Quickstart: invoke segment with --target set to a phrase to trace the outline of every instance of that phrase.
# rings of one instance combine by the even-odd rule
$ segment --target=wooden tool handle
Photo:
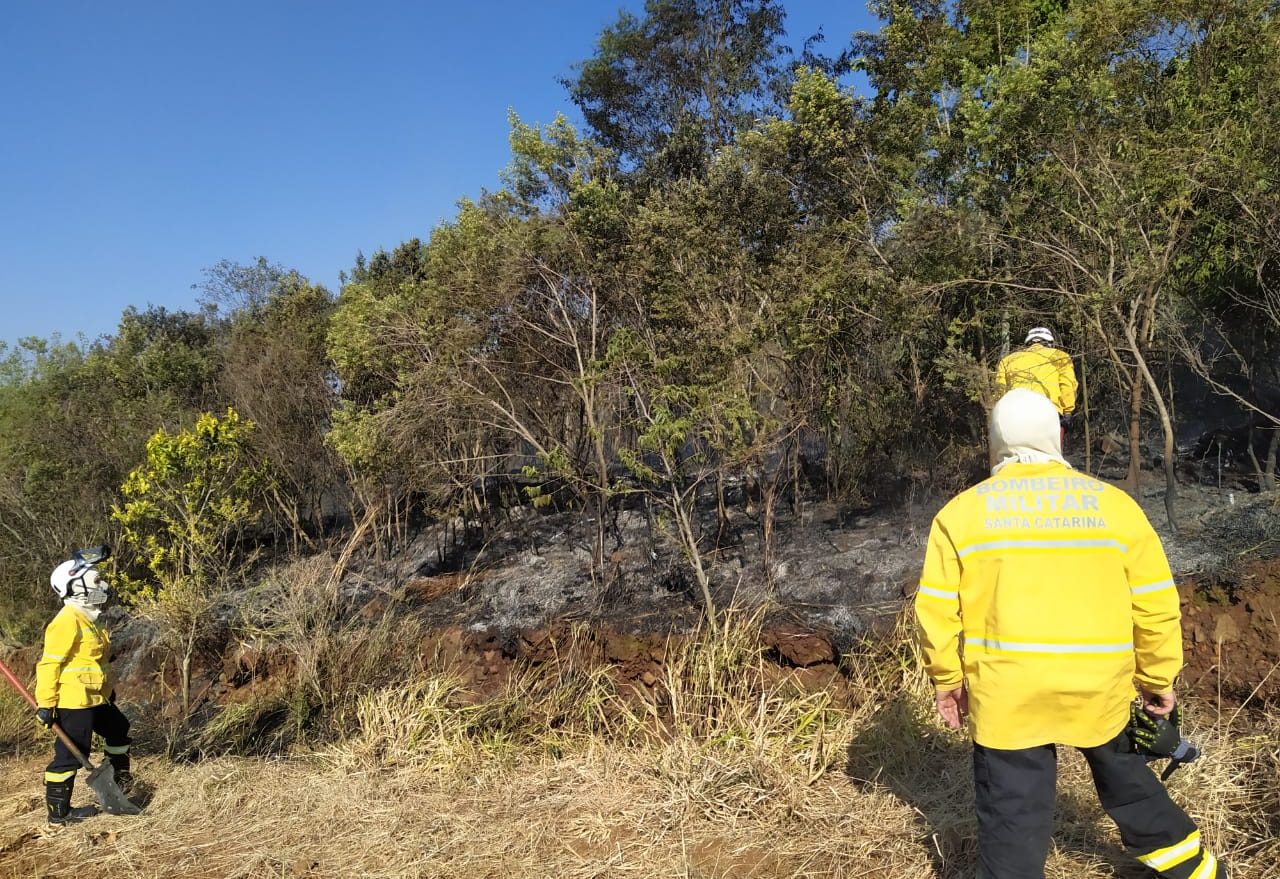
[[[0,670],[13,686],[26,700],[32,707],[38,709],[39,707],[33,696],[28,692],[22,683],[4,663],[0,660]]]
[[[51,729],[73,756],[89,771],[93,771],[95,767],[77,747],[58,723],[52,723]],[[39,709],[38,703],[25,687],[4,662],[0,660],[0,670],[13,686],[26,700],[34,709]]]

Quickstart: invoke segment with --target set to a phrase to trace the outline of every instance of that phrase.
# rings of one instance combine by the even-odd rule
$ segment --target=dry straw
[[[808,691],[764,659],[755,619],[728,625],[721,636],[671,644],[665,677],[650,688],[617,686],[609,674],[580,662],[573,644],[564,644],[560,660],[516,673],[503,692],[480,703],[448,668],[426,668],[407,684],[360,691],[346,708],[354,732],[317,753],[285,759],[218,758],[187,766],[143,760],[140,772],[156,793],[140,819],[101,817],[51,835],[39,835],[38,760],[10,760],[0,770],[0,876],[109,875],[123,877],[565,877],[881,877],[958,879],[972,875],[974,847],[968,745],[933,722],[928,691],[904,639],[850,654],[844,676],[828,693]],[[1170,786],[1201,823],[1208,841],[1233,862],[1233,877],[1275,877],[1280,799],[1280,725],[1268,716],[1221,715],[1192,706],[1190,730],[1206,747],[1207,757],[1177,773]],[[1047,874],[1054,879],[1096,879],[1144,875],[1122,852],[1113,830],[1097,806],[1081,759],[1064,751],[1058,824]]]

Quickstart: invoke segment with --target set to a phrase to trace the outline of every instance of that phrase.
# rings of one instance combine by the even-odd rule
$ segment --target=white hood
[[[990,418],[990,440],[997,463],[992,470],[993,474],[1012,463],[1039,463],[1056,462],[1069,466],[1062,453],[1060,420],[1056,407],[1045,396],[1026,388],[1014,388],[1004,395],[993,407]]]

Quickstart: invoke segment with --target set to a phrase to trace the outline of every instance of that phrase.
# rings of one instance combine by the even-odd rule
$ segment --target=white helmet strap
[[[81,593],[87,596],[89,590],[86,581],[87,574],[92,570],[91,566],[82,566],[76,565],[69,573],[69,577],[66,586],[66,597],[71,597],[75,595],[77,584]]]

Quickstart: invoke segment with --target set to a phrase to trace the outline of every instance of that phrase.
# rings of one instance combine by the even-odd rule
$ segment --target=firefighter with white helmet
[[[1001,360],[996,370],[996,382],[1002,393],[1017,388],[1026,388],[1047,397],[1056,407],[1060,416],[1070,416],[1075,409],[1078,385],[1071,357],[1068,353],[1058,348],[1051,330],[1045,327],[1035,327],[1028,332],[1025,342],[1026,347],[1010,353]]]
[[[36,667],[37,719],[47,727],[56,721],[83,753],[90,752],[94,732],[104,739],[106,756],[122,786],[130,783],[129,721],[114,703],[115,695],[110,672],[110,638],[99,618],[114,594],[95,566],[108,557],[111,548],[102,546],[75,551],[70,559],[58,565],[51,574],[50,585],[64,606],[45,629],[43,654]],[[44,771],[48,818],[51,824],[63,824],[78,817],[70,808],[75,775],[81,763],[58,738],[54,745],[54,757]]]

